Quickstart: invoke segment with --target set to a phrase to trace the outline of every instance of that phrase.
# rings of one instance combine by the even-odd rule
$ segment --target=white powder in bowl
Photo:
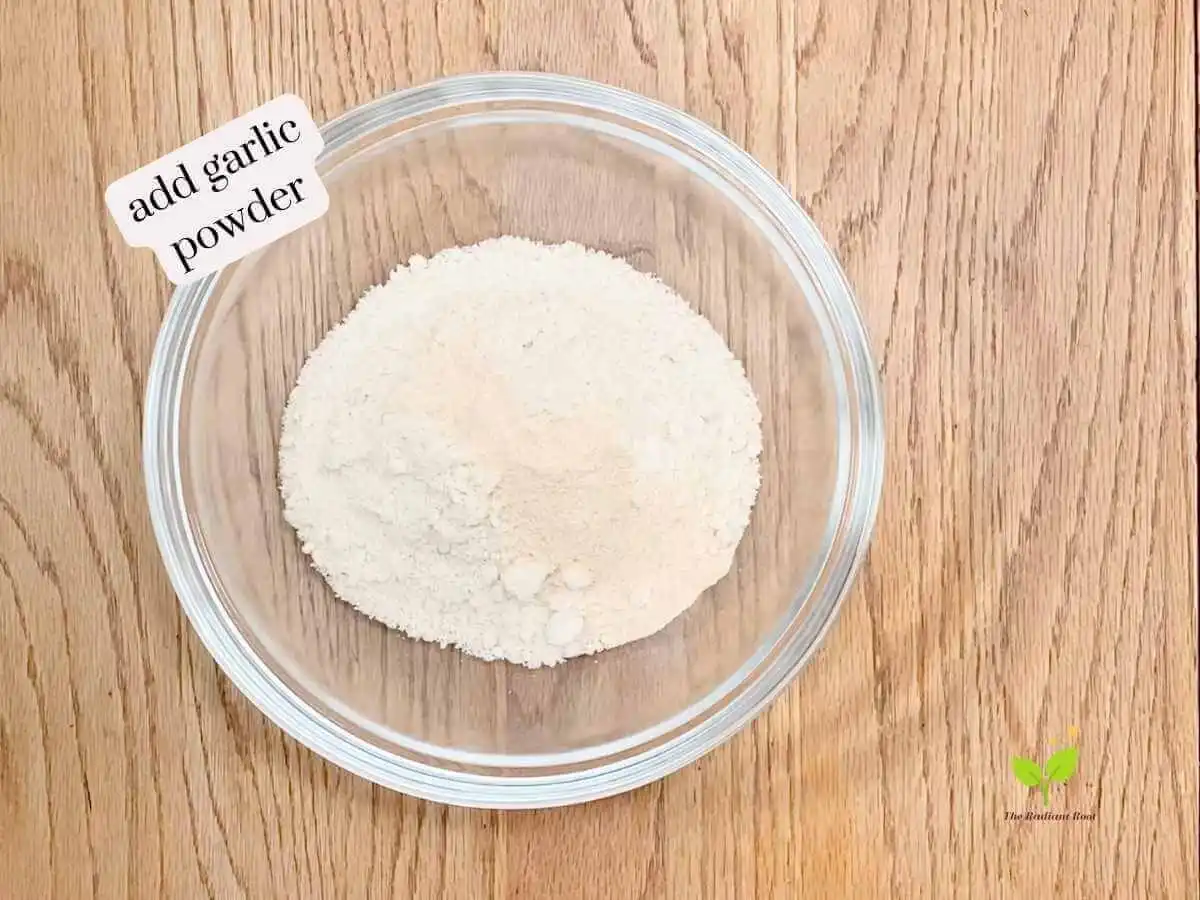
[[[547,245],[508,236],[411,260],[370,291],[308,358],[285,410],[279,463],[285,514],[334,592],[364,613],[415,638],[456,646],[471,655],[538,667],[630,642],[663,628],[728,571],[760,486],[761,415],[742,366],[708,322],[664,284],[613,257],[575,244]]]

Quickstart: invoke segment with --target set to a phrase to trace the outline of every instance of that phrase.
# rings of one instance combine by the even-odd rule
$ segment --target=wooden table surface
[[[241,897],[1196,897],[1197,884],[1196,126],[1195,9],[1183,0],[797,0],[461,0],[257,2],[7,0],[0,8],[0,732],[0,897]],[[567,810],[510,814],[453,809],[397,796],[335,769],[272,727],[221,675],[180,614],[151,534],[140,470],[139,430],[145,372],[169,290],[150,253],[125,247],[103,208],[106,183],[286,90],[306,98],[319,122],[388,91],[451,73],[492,68],[550,70],[610,81],[682,107],[717,126],[777,174],[828,234],[859,293],[887,393],[888,469],[880,521],[868,562],[824,651],[768,712],[730,743],[678,774],[628,795]],[[1054,792],[1052,810],[1087,816],[1077,821],[1011,822],[1006,813],[1042,807],[1009,770],[1014,754],[1041,760],[1065,741],[1079,746],[1078,773]]]

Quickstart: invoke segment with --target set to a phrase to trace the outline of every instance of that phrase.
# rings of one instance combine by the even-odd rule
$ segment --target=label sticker
[[[329,197],[313,165],[324,142],[303,100],[289,93],[276,98],[110,184],[105,195],[107,206],[127,243],[136,247],[152,247],[169,279],[177,285],[195,281],[320,217],[328,210]]]

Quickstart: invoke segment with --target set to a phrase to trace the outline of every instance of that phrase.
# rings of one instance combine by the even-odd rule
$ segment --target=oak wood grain
[[[347,0],[335,3],[10,0],[0,6],[0,897],[234,897],[1191,897],[1197,892],[1196,118],[1195,8],[1183,0],[862,0],[577,0]],[[106,183],[285,90],[306,98],[319,121],[390,90],[450,73],[496,68],[559,71],[619,84],[684,108],[720,128],[778,175],[829,235],[859,293],[885,383],[889,432],[885,497],[870,559],[824,651],[769,711],[729,744],[676,775],[628,795],[573,809],[516,814],[456,810],[390,794],[328,765],[271,726],[222,676],[183,620],[160,563],[144,506],[139,433],[145,372],[169,289],[149,253],[126,248],[103,209]],[[1055,795],[1055,808],[1096,814],[1091,822],[1010,823],[1004,813],[1038,807],[1008,771],[1010,755],[1044,756],[1077,726],[1080,772]]]

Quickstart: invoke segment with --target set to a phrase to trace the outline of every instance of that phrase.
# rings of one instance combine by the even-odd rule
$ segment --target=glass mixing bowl
[[[657,779],[696,759],[744,727],[794,677],[827,633],[867,545],[881,488],[883,437],[876,373],[851,289],[810,219],[766,171],[719,133],[687,115],[634,94],[580,80],[531,73],[455,77],[384,97],[328,123],[317,167],[331,196],[328,215],[211,276],[174,292],[147,380],[144,459],[150,510],[167,569],[193,627],[227,675],[275,723],[326,759],[384,786],[440,802],[495,808],[553,806],[615,794]],[[339,601],[309,564],[283,515],[276,474],[281,412],[306,356],[366,291],[407,258],[506,234],[598,247],[660,277],[710,321],[744,363],[763,412],[762,489],[731,572],[662,632],[623,647],[538,670],[477,659],[391,631]]]

